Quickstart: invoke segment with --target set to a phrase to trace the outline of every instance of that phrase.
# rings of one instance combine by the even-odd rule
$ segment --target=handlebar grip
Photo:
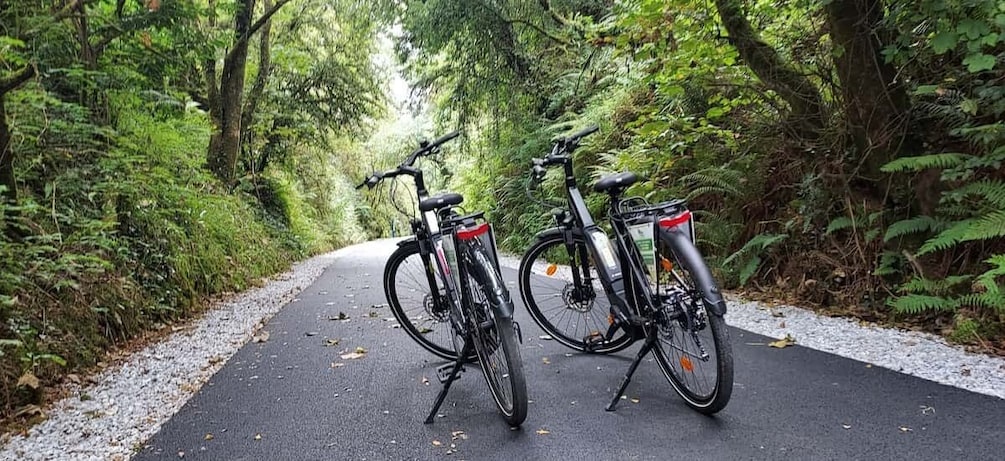
[[[430,150],[436,147],[457,137],[462,133],[458,130],[447,134],[435,140],[425,147]]]
[[[567,142],[568,141],[574,142],[599,130],[599,127],[596,125],[591,125],[578,132],[566,138]]]

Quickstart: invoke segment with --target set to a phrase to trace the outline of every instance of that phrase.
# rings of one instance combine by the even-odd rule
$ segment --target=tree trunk
[[[826,6],[831,38],[835,48],[834,61],[838,76],[846,123],[856,149],[857,174],[869,180],[875,181],[884,177],[879,168],[892,160],[911,140],[908,135],[908,113],[909,100],[903,85],[895,81],[896,70],[884,60],[880,53],[882,32],[881,24],[884,16],[884,5],[882,0],[834,0]]]
[[[8,203],[13,204],[17,202],[17,195],[16,182],[13,167],[13,152],[9,149],[10,139],[10,133],[6,118],[5,97],[5,93],[0,93],[0,183],[5,189],[0,199]]]
[[[248,95],[246,103],[242,113],[241,130],[242,148],[245,158],[254,159],[253,150],[254,146],[251,129],[254,122],[256,112],[272,70],[270,49],[271,21],[267,21],[261,29],[259,40],[259,51],[258,72],[254,83]],[[265,0],[263,8],[267,11],[272,8],[272,0]],[[253,166],[250,170],[254,172],[259,171]]]
[[[275,13],[290,0],[278,0],[256,21],[252,23],[255,0],[239,0],[239,10],[235,14],[235,43],[225,58],[218,92],[216,89],[215,64],[206,68],[210,99],[217,101],[210,106],[216,106],[216,111],[211,107],[211,113],[216,129],[211,136],[207,157],[207,166],[221,180],[231,186],[236,180],[237,162],[241,147],[241,143],[245,74],[250,37],[264,27]]]
[[[791,115],[796,125],[798,135],[808,140],[814,140],[818,138],[825,121],[824,105],[818,89],[810,80],[783,61],[776,51],[760,39],[741,9],[739,0],[715,0],[719,15],[729,35],[728,39],[738,51],[741,58],[761,81],[788,103],[792,111]]]

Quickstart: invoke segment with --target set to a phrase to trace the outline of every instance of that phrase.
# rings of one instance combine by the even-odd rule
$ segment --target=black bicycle
[[[552,210],[557,226],[541,232],[523,257],[519,269],[520,294],[534,321],[558,342],[580,352],[609,353],[621,350],[638,340],[644,341],[607,410],[613,411],[643,357],[651,351],[666,379],[691,408],[708,415],[719,411],[730,401],[733,384],[733,362],[729,336],[723,317],[727,308],[723,296],[694,242],[693,218],[682,199],[652,205],[638,197],[623,198],[624,191],[639,179],[634,173],[624,172],[602,178],[594,184],[594,191],[608,194],[608,218],[614,238],[613,243],[593,219],[578,188],[571,155],[582,138],[598,130],[594,126],[556,142],[550,154],[542,159],[534,159],[529,188],[542,182],[549,166],[563,166],[567,206]]]
[[[437,368],[437,376],[443,386],[425,422],[431,423],[453,381],[457,379],[464,364],[477,361],[498,407],[511,426],[518,426],[525,420],[528,401],[521,357],[518,346],[518,327],[512,319],[513,303],[500,275],[493,232],[483,213],[461,214],[457,211],[464,198],[455,192],[428,196],[421,169],[413,166],[418,158],[439,152],[440,145],[459,136],[457,131],[429,143],[423,143],[394,170],[373,173],[357,187],[375,187],[385,179],[405,175],[413,177],[421,217],[411,219],[411,226],[414,236],[400,242],[385,265],[384,286],[389,306],[402,329],[425,349],[452,362]]]

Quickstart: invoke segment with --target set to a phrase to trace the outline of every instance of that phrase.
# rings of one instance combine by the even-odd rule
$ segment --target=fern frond
[[[971,223],[962,239],[963,241],[986,240],[996,238],[1005,237],[1005,210],[999,210],[981,217]]]
[[[970,155],[958,153],[941,153],[920,156],[899,158],[881,167],[881,171],[889,173],[908,171],[921,171],[930,168],[937,168],[944,169],[953,167],[962,164]]]
[[[958,308],[958,300],[935,296],[916,294],[909,294],[889,300],[888,304],[897,312],[909,314],[918,314],[929,311],[952,311]]]
[[[895,267],[901,264],[904,258],[900,253],[890,251],[885,251],[881,256],[880,261],[876,269],[874,270],[873,274],[877,276],[884,276],[897,274],[901,271]]]
[[[956,276],[948,276],[943,279],[936,279],[914,278],[900,287],[901,292],[910,293],[936,295],[944,295],[949,293],[954,287],[970,280],[973,276],[965,275],[960,275]]]
[[[739,280],[741,285],[745,285],[749,280],[756,272],[762,262],[762,258],[756,255],[750,259],[740,272],[739,275]]]
[[[981,307],[1001,311],[1005,311],[1005,296],[1000,292],[993,293],[991,292],[986,292],[982,293],[975,293],[966,295],[961,297],[956,300],[957,304],[962,307]]]
[[[840,216],[830,221],[826,229],[825,235],[829,235],[837,231],[842,230],[853,227],[855,223],[850,217],[846,216]]]
[[[958,222],[926,241],[921,247],[916,254],[920,256],[936,251],[941,251],[950,248],[963,241],[968,232],[973,220],[968,219]]]
[[[728,196],[736,196],[741,194],[736,186],[743,177],[743,173],[738,171],[725,168],[706,168],[680,177],[679,181],[683,182],[693,189],[706,188],[710,191],[714,191]]]
[[[968,184],[952,191],[953,195],[964,197],[962,196],[976,195],[983,201],[998,208],[1005,209],[1005,181],[997,180],[984,180]]]
[[[752,251],[756,251],[755,255],[770,246],[787,238],[788,234],[762,234],[764,233],[756,235],[741,248],[726,258],[723,262],[726,266],[736,259]]]
[[[941,223],[934,218],[924,215],[895,222],[889,226],[883,240],[886,242],[905,235],[923,232],[931,230],[939,230]]]

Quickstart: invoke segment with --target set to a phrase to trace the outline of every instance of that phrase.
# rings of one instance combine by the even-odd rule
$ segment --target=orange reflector
[[[694,368],[692,361],[686,356],[682,356],[679,361],[683,369],[689,372],[693,372],[693,368]]]
[[[557,270],[557,265],[553,264],[550,264],[546,269],[545,273],[549,276],[551,276],[555,274]]]
[[[662,257],[661,258],[661,264],[662,268],[665,272],[669,272],[673,270],[673,265],[671,261],[666,258]]]
[[[615,318],[613,313],[609,313],[607,320],[609,325],[613,325],[615,321]]]

